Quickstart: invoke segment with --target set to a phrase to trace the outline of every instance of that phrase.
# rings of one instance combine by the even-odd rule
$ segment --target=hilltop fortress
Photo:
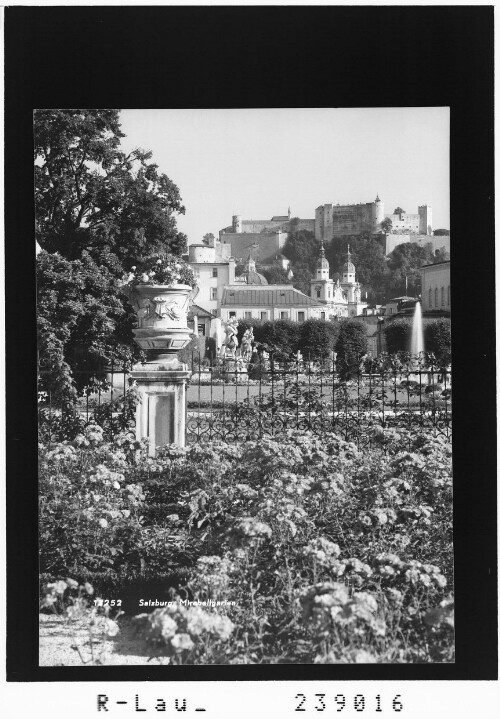
[[[273,261],[281,252],[289,233],[304,230],[314,232],[315,238],[323,242],[329,242],[336,237],[357,235],[367,233],[385,235],[387,254],[403,242],[415,242],[422,245],[430,242],[435,249],[444,245],[449,252],[449,238],[432,238],[432,208],[427,205],[420,205],[417,213],[385,214],[384,202],[377,196],[373,202],[345,205],[324,204],[316,208],[314,219],[291,218],[290,207],[287,215],[277,215],[268,220],[243,220],[239,214],[233,216],[231,225],[220,230],[219,239],[222,244],[230,246],[229,252],[240,261],[245,261],[249,256],[262,265]],[[381,223],[388,219],[392,221],[392,227],[387,234]]]
[[[384,219],[391,219],[393,232],[405,232],[412,234],[432,235],[432,208],[426,205],[418,206],[418,214],[403,213],[399,214],[386,215],[384,211],[384,204],[377,195],[375,201],[363,204],[343,205],[324,204],[316,208],[315,215],[315,236],[318,240],[329,241],[336,236],[347,235],[355,235],[367,232],[375,234],[384,232],[381,225]]]

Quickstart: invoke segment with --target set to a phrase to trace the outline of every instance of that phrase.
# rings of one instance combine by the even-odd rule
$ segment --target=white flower
[[[113,487],[116,489],[120,489],[120,485],[116,480],[113,484]]]
[[[114,621],[108,618],[105,623],[106,633],[109,636],[114,636],[119,632],[119,628],[118,624]]]
[[[106,519],[105,518],[101,518],[100,520],[99,518],[99,524],[102,528],[106,528],[108,527],[108,523]]]
[[[194,648],[194,644],[191,638],[188,634],[183,633],[177,634],[169,641],[177,654],[185,650],[190,650]]]
[[[159,258],[157,261],[157,264],[161,264],[162,262],[161,258],[160,260]]]
[[[134,266],[131,268],[133,272],[134,271],[136,270],[136,266]]]
[[[144,272],[141,276],[141,280],[144,282],[148,282],[149,280],[149,276],[145,273]]]

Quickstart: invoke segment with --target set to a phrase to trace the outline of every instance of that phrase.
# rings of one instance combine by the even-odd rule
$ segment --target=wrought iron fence
[[[72,374],[75,386],[73,392],[61,391],[54,379],[54,372],[41,360],[38,364],[38,402],[39,440],[50,445],[52,442],[72,439],[90,423],[98,424],[103,428],[106,438],[111,439],[119,432],[128,432],[135,437],[135,416],[136,396],[133,388],[130,374],[133,364],[129,361],[116,362],[112,360],[109,365],[98,369],[83,360]]]
[[[334,432],[361,447],[370,444],[378,428],[401,428],[416,432],[425,429],[451,440],[452,414],[451,368],[440,367],[430,359],[383,355],[369,362],[356,360],[341,368],[330,358],[320,360],[289,358],[270,352],[249,363],[231,359],[210,361],[193,354],[190,362],[192,373],[187,390],[186,442],[190,444],[216,440],[235,442],[269,437],[280,438],[289,430],[308,431],[320,436],[327,432]],[[135,437],[135,410],[138,398],[131,381],[131,362],[112,362],[98,372],[82,365],[74,374],[79,389],[71,399],[64,398],[51,383],[51,374],[43,365],[39,364],[39,437],[45,443],[74,438],[90,422],[100,424],[109,439],[124,431]]]
[[[230,441],[255,440],[266,436],[278,439],[289,430],[308,431],[320,436],[327,432],[335,432],[347,440],[356,442],[359,447],[370,444],[378,428],[403,428],[410,431],[429,430],[450,440],[452,428],[451,395],[451,368],[441,368],[428,357],[393,356],[383,355],[377,360],[353,360],[339,367],[332,358],[318,360],[276,357],[272,352],[266,358],[260,356],[256,362],[247,364],[237,360],[219,360],[211,364],[200,356],[192,357],[193,372],[187,395],[187,443],[216,440]]]

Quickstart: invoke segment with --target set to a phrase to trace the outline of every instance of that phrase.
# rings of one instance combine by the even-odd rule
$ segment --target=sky
[[[124,150],[139,148],[152,150],[152,159],[179,188],[187,214],[177,217],[178,228],[187,235],[189,244],[201,242],[204,234],[211,232],[217,237],[219,230],[231,224],[233,214],[241,215],[242,219],[269,219],[274,215],[287,215],[289,206],[293,217],[314,218],[316,207],[326,203],[352,204],[370,202],[378,195],[385,205],[385,214],[391,214],[398,205],[408,213],[416,213],[419,205],[431,205],[433,214],[433,228],[449,228],[449,108],[403,108],[288,109],[127,109],[120,112],[122,130],[127,136],[121,140]]]

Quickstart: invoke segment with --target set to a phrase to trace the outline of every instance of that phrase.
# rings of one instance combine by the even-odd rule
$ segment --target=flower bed
[[[372,427],[372,448],[360,450],[331,433],[319,438],[303,432],[290,433],[278,443],[270,439],[233,444],[215,442],[182,450],[172,446],[149,459],[144,446],[119,435],[112,444],[103,441],[101,429],[90,426],[74,441],[40,449],[40,564],[45,577],[57,582],[71,576],[92,583],[100,596],[111,581],[117,599],[135,579],[162,577],[149,594],[172,602],[136,619],[137,629],[152,651],[172,663],[453,662],[451,446],[431,433]],[[164,573],[177,575],[177,585],[168,595]],[[185,599],[206,605],[183,605]],[[139,604],[128,611],[140,614]]]

